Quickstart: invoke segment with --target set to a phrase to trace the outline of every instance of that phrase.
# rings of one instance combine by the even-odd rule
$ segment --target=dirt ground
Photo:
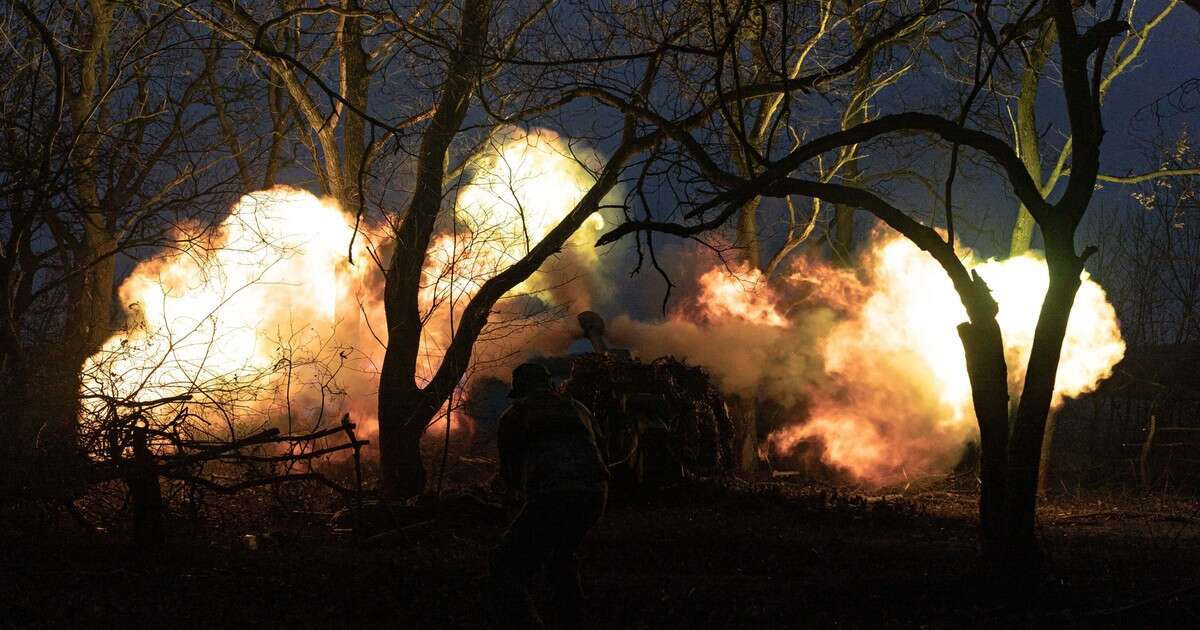
[[[1057,497],[1043,505],[1041,532],[1054,575],[1031,589],[1013,590],[985,578],[977,559],[973,493],[966,490],[932,489],[907,495],[865,496],[807,483],[691,480],[660,489],[617,493],[604,519],[584,545],[583,562],[590,609],[596,628],[1057,627],[1193,627],[1200,610],[1200,505],[1195,500],[1121,496],[1109,492]],[[137,554],[115,533],[85,535],[67,526],[34,534],[6,527],[0,571],[0,628],[98,627],[475,628],[483,623],[479,600],[489,553],[511,515],[456,491],[446,499],[393,509],[395,530],[364,542],[330,528],[328,514],[270,510],[270,520],[251,524],[232,519],[198,526],[176,523],[167,548],[152,554]],[[245,534],[254,534],[258,549],[251,549]],[[535,596],[546,605],[544,583]]]

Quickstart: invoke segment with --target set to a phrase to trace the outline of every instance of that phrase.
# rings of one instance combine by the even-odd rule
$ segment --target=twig
[[[242,461],[267,462],[284,462],[299,461],[317,458],[327,454],[353,448],[357,449],[370,443],[366,440],[357,440],[357,441],[329,447],[304,453],[298,453],[273,456],[258,456],[233,453],[222,457],[222,459]]]

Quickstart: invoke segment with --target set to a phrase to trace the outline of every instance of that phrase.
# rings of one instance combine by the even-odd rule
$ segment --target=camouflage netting
[[[723,398],[707,372],[701,367],[689,365],[672,357],[662,357],[648,364],[618,353],[606,354],[589,353],[574,358],[570,377],[564,383],[565,392],[591,408],[607,437],[609,462],[618,461],[623,457],[621,431],[639,413],[635,407],[652,410],[647,415],[655,416],[667,429],[667,446],[686,472],[697,475],[718,475],[732,471],[735,466],[733,451],[734,427]]]

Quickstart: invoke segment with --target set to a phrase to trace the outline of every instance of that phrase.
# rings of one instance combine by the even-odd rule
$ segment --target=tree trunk
[[[1152,407],[1152,412],[1149,417],[1147,434],[1140,451],[1139,462],[1139,481],[1144,491],[1150,491],[1152,483],[1152,478],[1149,463],[1149,458],[1152,450],[1157,428],[1157,421]]]
[[[1063,235],[1047,228],[1047,261],[1050,277],[1049,286],[1039,315],[1022,393],[1009,446],[1009,490],[1008,497],[1010,557],[1013,567],[1023,572],[1038,569],[1041,559],[1035,533],[1037,488],[1045,427],[1052,399],[1061,350],[1072,305],[1081,281],[1082,260],[1074,254],[1069,231]]]
[[[1031,246],[1034,231],[1036,224],[1032,216],[1022,203],[1018,210],[1018,215],[1012,232],[1010,246],[1010,256],[1020,256],[1029,250]]]
[[[1005,362],[1001,332],[997,322],[993,319],[960,324],[958,330],[965,352],[975,411],[980,430],[980,480],[981,484],[980,507],[981,547],[984,558],[990,562],[1002,556],[1005,548],[1006,532],[1005,514],[1007,499],[1007,455],[1009,430],[1007,366]]]
[[[426,486],[427,476],[421,451],[421,441],[437,410],[422,402],[423,395],[417,390],[397,399],[381,390],[380,397],[380,409],[382,417],[384,405],[388,405],[388,430],[383,430],[384,423],[381,418],[379,437],[381,482],[387,496],[398,497],[413,497],[423,493]]]
[[[359,111],[367,112],[370,75],[367,55],[361,46],[362,32],[360,17],[341,17],[337,38],[340,51],[339,58],[340,80],[339,93]],[[345,212],[357,212],[363,200],[360,195],[359,184],[362,167],[367,158],[364,133],[366,121],[343,106],[344,126],[342,133],[342,180],[344,184],[343,197],[338,199]],[[346,0],[343,4],[347,10],[361,10],[358,0]]]
[[[856,71],[853,97],[848,105],[848,109],[842,115],[841,126],[843,130],[852,128],[867,121],[870,98],[873,83],[877,77],[873,71],[874,54],[870,54]],[[836,204],[833,222],[833,239],[831,244],[834,263],[849,266],[853,260],[856,210],[855,206],[848,204]],[[855,47],[861,47],[865,40],[865,27],[860,10],[866,4],[862,2],[851,2],[850,27]],[[857,145],[843,148],[851,158],[842,167],[840,176],[849,185],[856,185],[861,175],[861,170],[856,159]]]
[[[848,266],[853,258],[855,223],[855,207],[838,203],[835,207],[832,249],[834,262],[838,264]],[[845,169],[852,169],[857,176],[857,170],[851,163],[846,165]]]
[[[424,491],[425,473],[419,449],[421,436],[462,373],[458,372],[448,387],[427,386],[423,389],[416,383],[417,363],[423,322],[420,301],[423,268],[436,221],[443,206],[446,155],[463,122],[478,77],[489,30],[491,3],[487,0],[469,0],[463,5],[459,28],[458,47],[453,51],[436,107],[428,127],[423,131],[417,155],[417,174],[407,212],[396,232],[395,244],[385,278],[384,302],[388,331],[388,341],[381,369],[378,414],[383,493],[392,497],[412,497]],[[439,372],[452,360],[454,368],[465,370],[465,364],[459,365],[453,341]],[[465,313],[459,330],[472,323]],[[491,304],[481,316],[486,321]]]
[[[1056,38],[1056,32],[1053,21],[1047,21],[1043,26],[1036,42],[1030,53],[1029,62],[1022,76],[1021,89],[1018,95],[1016,122],[1017,144],[1019,154],[1027,170],[1038,185],[1042,185],[1040,148],[1036,118],[1036,105],[1041,76]],[[1026,206],[1021,203],[1011,236],[1010,256],[1023,255],[1030,247],[1036,223]]]
[[[117,245],[108,229],[106,216],[101,212],[89,212],[85,220],[85,239],[76,255],[77,266],[91,266],[78,275],[68,287],[73,306],[67,316],[63,343],[51,359],[60,363],[50,369],[52,377],[38,393],[42,399],[44,431],[41,444],[64,449],[72,449],[77,436],[80,405],[81,371],[87,359],[101,347],[111,333],[115,286],[115,257],[113,253]]]
[[[762,464],[758,452],[758,406],[756,400],[739,397],[733,400],[733,417],[735,425],[735,443],[737,467],[739,475],[749,479],[754,478],[762,471]]]
[[[739,210],[736,242],[735,247],[741,250],[742,257],[752,269],[760,269],[761,259],[761,245],[757,231],[757,213],[760,202],[760,197],[754,197],[745,203]]]
[[[101,0],[92,0],[89,4],[89,22],[86,42],[76,59],[78,83],[71,94],[69,112],[76,139],[72,160],[75,190],[81,207],[82,239],[72,245],[73,264],[80,272],[67,284],[71,303],[65,320],[64,340],[55,356],[59,363],[46,371],[53,376],[68,375],[44,384],[49,391],[42,390],[42,416],[39,420],[44,428],[40,444],[64,454],[74,449],[78,427],[80,370],[86,360],[107,339],[110,329],[114,296],[116,240],[108,211],[102,198],[98,175],[101,138],[105,132],[105,109],[98,106],[104,95],[100,93],[101,82],[106,76],[107,47],[113,22],[114,7]]]
[[[1044,433],[1039,461],[1039,470],[1037,488],[1037,496],[1040,498],[1045,498],[1047,489],[1049,464],[1052,450],[1052,445],[1056,423],[1055,420],[1055,415],[1052,411],[1048,413]]]

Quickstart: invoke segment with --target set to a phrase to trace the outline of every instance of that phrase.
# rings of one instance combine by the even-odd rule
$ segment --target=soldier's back
[[[526,468],[526,491],[531,495],[565,492],[593,492],[601,490],[605,480],[604,465],[599,456],[592,429],[576,409],[576,404],[571,398],[547,392],[527,397],[517,403],[527,423],[528,441],[525,464]]]

